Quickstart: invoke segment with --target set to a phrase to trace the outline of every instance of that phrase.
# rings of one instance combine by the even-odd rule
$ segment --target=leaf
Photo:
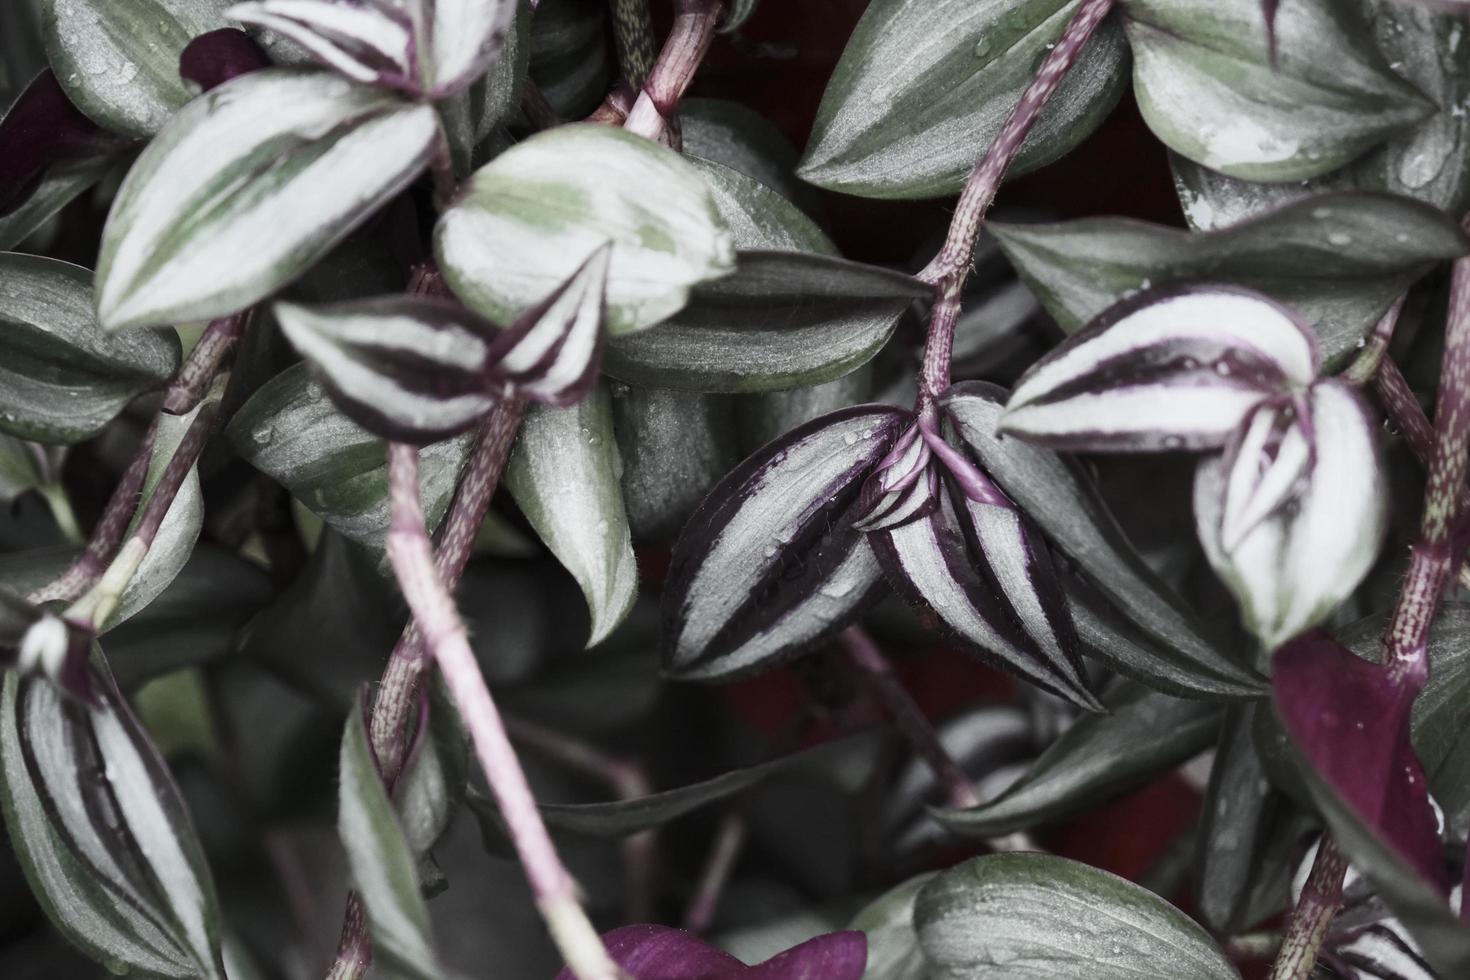
[[[419,175],[433,151],[438,127],[433,109],[401,102],[377,89],[351,84],[328,73],[273,69],[238,76],[182,108],[146,148],[122,184],[104,230],[97,277],[98,318],[108,330],[214,317],[241,309],[291,282]]]
[[[9,838],[34,893],[56,928],[90,955],[116,972],[131,970],[153,976],[223,980],[219,943],[219,912],[209,871],[183,802],[165,764],[110,680],[102,685],[103,708],[91,711],[61,698],[48,682],[23,679],[7,674],[0,709],[0,798]]]
[[[521,0],[501,53],[493,60],[485,74],[455,94],[439,102],[437,106],[450,146],[457,176],[465,177],[488,161],[495,130],[510,121],[520,107],[522,93],[528,77],[533,6],[529,0]]]
[[[1171,149],[1214,170],[1245,179],[1277,181],[1301,180],[1337,169],[1401,129],[1430,115],[1434,107],[1419,91],[1392,72],[1372,44],[1371,34],[1356,8],[1326,0],[1304,0],[1284,5],[1276,21],[1280,55],[1273,66],[1258,0],[1138,0],[1127,7],[1126,28],[1134,56],[1134,90],[1146,123]]]
[[[194,97],[179,75],[179,56],[193,36],[230,25],[222,13],[232,0],[39,0],[47,58],[71,101],[104,128],[142,139],[158,133],[173,112]]]
[[[724,16],[720,24],[720,31],[725,32],[733,32],[739,30],[754,12],[759,0],[732,0],[728,11]]]
[[[986,383],[968,382],[953,386],[941,399],[941,406],[959,438],[993,480],[1118,610],[1160,641],[1158,676],[1168,683],[1197,683],[1204,689],[1232,688],[1240,693],[1262,690],[1261,681],[1221,650],[1186,607],[1151,570],[1129,542],[1092,484],[1074,461],[1045,449],[995,435],[1006,392]],[[1073,614],[1085,648],[1098,642],[1089,635],[1099,632],[1073,603]]]
[[[1340,365],[1404,289],[1441,260],[1466,254],[1467,241],[1454,222],[1441,212],[1407,199],[1381,194],[1345,193],[1320,195],[1288,205],[1255,219],[1210,233],[1191,234],[1126,219],[1090,219],[1046,225],[989,225],[1007,256],[1064,330],[1072,331],[1139,287],[1206,278],[1259,290],[1296,310],[1318,332],[1324,364],[1330,370]]]
[[[1074,655],[1068,656],[1058,647],[1044,648],[1027,637],[1013,623],[1010,612],[999,603],[991,585],[982,579],[953,509],[942,504],[933,513],[897,527],[871,532],[868,538],[892,586],[916,607],[925,622],[943,626],[971,652],[1087,710],[1101,710]]]
[[[866,957],[866,939],[859,932],[838,932],[817,936],[778,954],[760,964],[750,966],[688,932],[663,926],[639,924],[621,927],[604,935],[603,942],[616,964],[641,980],[813,980],[863,980]],[[568,967],[557,974],[556,980],[576,980]]]
[[[856,617],[882,579],[877,562],[862,534],[848,526],[864,478],[889,449],[909,415],[891,407],[868,405],[833,412],[798,428],[752,455],[727,475],[699,507],[676,542],[663,597],[665,670],[676,677],[710,679],[753,670],[775,658],[790,656],[834,634]]]
[[[601,642],[626,616],[637,594],[638,577],[621,490],[622,463],[613,431],[611,396],[606,386],[599,386],[580,404],[566,408],[529,407],[505,470],[503,482],[541,539],[580,584],[593,622],[588,647]]]
[[[274,31],[293,42],[324,67],[335,70],[352,81],[410,90],[417,86],[412,76],[413,43],[407,18],[390,13],[391,7],[341,4],[330,0],[257,0],[233,5],[224,12],[232,20]]]
[[[541,804],[539,808],[548,827],[565,833],[600,839],[623,838],[666,824],[712,803],[729,798],[784,772],[812,772],[852,749],[865,739],[859,735],[835,742],[822,744],[752,766],[731,770],[710,779],[632,799],[586,804]],[[482,833],[493,831],[495,836],[501,836],[503,824],[494,804],[489,797],[472,790],[467,801],[481,823]]]
[[[825,93],[799,175],[828,190],[879,198],[919,198],[956,193],[974,163],[994,140],[1050,46],[1057,41],[1079,4],[1065,0],[1007,0],[1001,3],[931,2],[924,0],[878,0],[870,5],[850,39]],[[1030,171],[1063,155],[1100,123],[1120,97],[1126,78],[1127,47],[1117,23],[1104,23],[1049,102],[1021,150],[1012,174]]]
[[[57,163],[50,167],[23,203],[14,210],[0,216],[0,252],[17,248],[69,204],[89,190],[103,178],[116,162],[111,156],[97,156]]]
[[[381,547],[389,522],[385,444],[339,412],[303,363],[290,367],[259,388],[230,421],[225,433],[233,449],[258,469],[277,480],[317,516],[353,540]],[[473,437],[468,435],[427,447],[420,453],[421,489],[427,519],[435,525],[446,510]]]
[[[444,833],[465,798],[469,768],[469,744],[467,731],[440,675],[435,674],[427,705],[428,721],[426,726],[422,721],[408,759],[394,789],[394,806],[410,853],[421,861]]]
[[[1440,604],[1429,639],[1430,674],[1425,686],[1415,700],[1410,717],[1413,745],[1424,767],[1434,799],[1443,807],[1451,826],[1461,826],[1470,820],[1470,740],[1470,657],[1470,606],[1462,601],[1446,600]],[[1385,616],[1375,616],[1344,632],[1341,640],[1361,656],[1376,656],[1387,621]]]
[[[92,310],[91,272],[58,260],[14,253],[0,253],[0,276],[6,287],[0,298],[0,431],[25,439],[51,443],[77,443],[98,434],[135,396],[164,386],[180,365],[179,341],[171,331],[139,331],[126,336],[107,336],[99,328]]]
[[[272,308],[278,323],[342,412],[377,436],[422,445],[466,431],[496,404],[488,374],[494,328],[451,301],[406,295],[380,297],[318,307],[279,303]]]
[[[196,36],[184,49],[179,58],[179,74],[185,80],[198,86],[201,92],[209,92],[235,77],[270,67],[272,62],[262,47],[246,33],[234,28],[222,28]]]
[[[618,386],[613,389],[614,424],[623,465],[621,487],[630,528],[635,539],[673,538],[707,493],[739,460],[734,433],[733,408],[728,399],[668,389]]]
[[[933,815],[951,831],[977,837],[994,837],[1056,821],[1114,799],[1177,767],[1209,746],[1218,732],[1224,709],[1215,704],[1173,698],[1126,681],[1115,686],[1103,699],[1108,713],[1083,716],[1046,749],[1023,776],[1001,795],[969,810],[937,809]]]
[[[51,71],[45,69],[27,85],[0,119],[0,145],[6,148],[0,163],[0,215],[7,218],[7,228],[12,211],[25,207],[42,188],[48,176],[64,167],[71,173],[97,170],[100,161],[126,146],[126,142],[106,133],[71,104]],[[48,198],[55,200],[57,193],[54,183]]]
[[[698,172],[672,151],[622,130],[593,124],[575,124],[540,133],[511,148],[474,174],[439,220],[434,235],[435,254],[455,294],[494,322],[508,322],[568,276],[591,252],[609,240],[613,243],[608,282],[609,329],[614,335],[644,329],[680,310],[694,284],[729,273],[735,263],[729,235]],[[655,200],[647,196],[649,187],[659,188]]]
[[[348,719],[341,746],[338,827],[354,883],[363,900],[376,956],[397,973],[420,980],[438,980],[444,976],[434,951],[428,909],[419,890],[416,861],[379,776],[359,702]]]
[[[817,253],[836,256],[837,249],[820,227],[791,201],[756,177],[716,161],[692,156],[686,158],[702,173],[717,210],[727,226],[737,249],[773,250]]]
[[[1269,446],[1273,426],[1285,425],[1288,433],[1307,422],[1280,417],[1291,409],[1261,407],[1222,456],[1203,459],[1196,470],[1194,509],[1199,537],[1211,566],[1235,595],[1246,626],[1270,649],[1329,617],[1357,587],[1377,557],[1387,529],[1387,485],[1374,419],[1351,386],[1331,379],[1313,386],[1297,412],[1310,414],[1310,434],[1284,439],[1277,454]],[[1296,444],[1298,459],[1289,459]],[[1274,465],[1261,472],[1274,455]]]
[[[799,180],[794,174],[799,154],[781,130],[761,113],[739,102],[721,99],[686,97],[679,102],[684,154],[699,167],[712,162],[736,171],[762,183],[787,200],[796,204],[808,215],[820,214],[820,199],[815,188]]]
[[[482,74],[502,50],[513,27],[517,13],[517,0],[410,0],[417,22],[424,26],[427,36],[417,37],[417,48],[426,85],[435,98],[443,98],[461,90]]]
[[[919,948],[914,922],[914,909],[918,895],[924,886],[935,877],[935,873],[925,873],[914,877],[894,887],[864,907],[851,921],[849,928],[865,933],[868,940],[868,963],[862,980],[928,980],[930,966]]]
[[[749,453],[805,423],[825,414],[869,401],[873,387],[873,373],[871,363],[833,381],[813,386],[746,396],[736,399],[737,424],[742,451]]]
[[[914,911],[921,947],[933,967],[933,980],[956,980],[1003,975],[1009,980],[1134,980],[1167,975],[1199,980],[1238,980],[1239,974],[1203,930],[1171,905],[1140,886],[1103,871],[1064,858],[1039,854],[1009,853],[972,859],[945,872],[922,888]]]
[[[1254,408],[1269,399],[1296,395],[1316,378],[1318,363],[1315,337],[1290,311],[1262,295],[1228,287],[1196,286],[1145,291],[1114,305],[1033,365],[1018,381],[1000,421],[999,432],[1052,448],[1088,451],[1202,450],[1220,447]]]
[[[873,357],[891,336],[900,316],[913,301],[931,292],[914,278],[888,270],[823,255],[741,250],[733,276],[694,288],[687,307],[668,321],[642,333],[620,337],[609,347],[606,370],[615,377],[633,383],[711,392],[743,393],[784,389],[824,383],[847,374]]]

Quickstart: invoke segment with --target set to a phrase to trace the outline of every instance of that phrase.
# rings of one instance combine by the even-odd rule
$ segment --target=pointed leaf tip
[[[1034,365],[1016,385],[1001,420],[1001,431],[1055,448],[1089,451],[1201,450],[1220,447],[1245,416],[1265,398],[1297,393],[1314,379],[1320,364],[1315,337],[1290,310],[1261,294],[1228,286],[1186,286],[1144,291],[1113,306]]]

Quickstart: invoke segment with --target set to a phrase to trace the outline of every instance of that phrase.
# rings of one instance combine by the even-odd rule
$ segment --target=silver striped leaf
[[[281,302],[272,308],[283,332],[301,354],[342,413],[375,434],[396,441],[424,444],[467,430],[494,405],[496,400],[488,373],[494,327],[455,303],[433,297],[391,296],[313,307]]]
[[[1202,285],[1149,290],[1114,305],[1031,367],[1016,385],[1001,421],[1001,432],[1054,448],[1090,451],[1197,450],[1219,448],[1253,408],[1269,397],[1297,393],[1314,379],[1320,365],[1315,336],[1290,310],[1263,295],[1234,287]]]
[[[609,331],[615,335],[648,328],[683,308],[695,284],[729,274],[736,263],[731,237],[699,170],[671,150],[619,129],[593,124],[573,124],[540,133],[508,149],[474,174],[463,186],[457,199],[441,216],[434,232],[434,250],[447,281],[463,301],[494,322],[508,323],[566,279],[597,249],[612,241],[607,293]]]
[[[505,46],[517,14],[517,0],[407,0],[413,9],[411,15],[427,34],[416,39],[423,86],[435,100],[448,97],[467,87],[484,72]]]
[[[12,666],[22,675],[41,675],[59,688],[88,704],[96,704],[88,658],[92,641],[90,634],[54,613],[35,606],[9,591],[0,590],[0,665]]]
[[[980,563],[970,547],[954,506],[942,499],[930,514],[896,527],[870,532],[867,536],[891,585],[913,605],[926,623],[944,629],[973,654],[1091,711],[1102,710],[1088,683],[1074,649],[1063,648],[1059,639],[1049,647],[1038,645],[1024,633],[1006,602],[976,566]],[[1032,620],[1056,625],[1048,616],[1034,613],[1041,601],[1034,596],[1022,602]],[[1024,554],[993,558],[1005,569],[1027,568]],[[1034,586],[1010,583],[1018,592]]]
[[[1210,563],[1238,600],[1245,624],[1269,650],[1323,620],[1356,588],[1376,558],[1387,528],[1387,488],[1375,423],[1357,393],[1343,382],[1328,380],[1315,384],[1296,409],[1288,405],[1262,407],[1223,455],[1203,459],[1196,472],[1194,505],[1198,534]],[[1304,425],[1303,419],[1280,420],[1291,410],[1309,414],[1310,433],[1303,438],[1313,459],[1307,467],[1263,456],[1267,441],[1263,436],[1280,422],[1292,428]],[[1288,445],[1302,436],[1288,434]]]
[[[290,282],[419,175],[432,154],[438,134],[437,116],[431,106],[407,104],[380,90],[350,83],[327,72],[270,69],[239,76],[194,100],[176,114],[141,154],[121,187],[104,230],[97,276],[97,317],[108,330],[211,318],[240,310]]]
[[[707,679],[752,671],[769,662],[796,654],[847,626],[872,598],[883,578],[865,536],[850,525],[862,484],[912,416],[889,406],[865,405],[832,412],[797,428],[759,450],[727,475],[695,512],[676,543],[664,596],[665,669],[675,677]]]
[[[35,896],[58,930],[100,962],[149,976],[222,980],[219,912],[211,877],[183,801],[162,758],[108,677],[99,685],[100,709],[89,709],[63,698],[49,682],[12,675],[6,676],[0,714],[0,799],[10,840]]]
[[[332,0],[259,0],[234,5],[225,11],[226,16],[236,21],[275,32],[299,45],[322,66],[336,71],[353,81],[412,91],[416,87],[411,30],[405,15],[392,6],[347,4]]]

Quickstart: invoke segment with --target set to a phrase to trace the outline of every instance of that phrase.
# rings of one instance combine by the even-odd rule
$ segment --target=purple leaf
[[[916,423],[907,428],[887,455],[878,464],[865,482],[851,526],[859,530],[870,531],[898,526],[932,511],[938,496],[937,474],[930,466],[931,452]]]
[[[568,280],[523,314],[493,341],[489,354],[491,377],[506,385],[506,392],[557,406],[570,405],[585,396],[598,376],[606,340],[606,282],[612,247],[611,241],[594,251]]]
[[[1276,708],[1291,739],[1320,776],[1424,878],[1442,893],[1448,892],[1441,846],[1424,773],[1410,742],[1409,718],[1417,688],[1396,678],[1386,667],[1359,658],[1322,630],[1311,630],[1281,648],[1273,659],[1273,689]]]
[[[224,12],[232,19],[274,31],[299,45],[320,64],[358,82],[378,85],[418,93],[413,60],[414,47],[406,17],[389,6],[365,5],[335,0],[262,0],[234,5]]]
[[[453,302],[428,297],[390,296],[310,308],[288,303],[278,303],[273,309],[284,333],[307,361],[336,404],[347,415],[373,433],[391,439],[423,445],[468,429],[493,406],[497,398],[487,371],[494,327]]]
[[[1355,589],[1376,559],[1386,528],[1387,492],[1374,422],[1354,389],[1334,379],[1317,383],[1297,403],[1264,403],[1256,408],[1223,455],[1202,460],[1196,472],[1194,509],[1199,537],[1213,568],[1235,595],[1247,626],[1269,650],[1325,619]]]
[[[102,130],[70,102],[51,71],[47,69],[38,74],[21,93],[0,122],[0,217],[20,207],[37,187],[49,168],[58,163],[79,158],[106,155],[117,151],[129,142]]]
[[[666,669],[678,676],[707,678],[750,670],[774,658],[790,656],[834,634],[851,622],[874,595],[883,578],[864,535],[850,526],[862,485],[913,416],[889,406],[867,405],[840,410],[815,419],[760,449],[723,479],[699,507],[676,542],[664,598]]]
[[[1080,668],[1069,628],[1063,642],[1058,625],[1045,610],[1055,610],[1055,598],[1023,597],[1026,589],[1035,589],[1035,584],[1010,583],[1033,626],[1042,623],[1059,632],[1045,647],[1032,642],[1017,625],[1017,618],[977,569],[977,560],[968,547],[955,510],[944,501],[931,514],[895,528],[871,532],[867,535],[891,584],[932,624],[943,626],[976,655],[1090,710],[1102,710]],[[1009,535],[988,524],[989,544],[1013,548],[1037,541],[1014,527]],[[1029,553],[990,557],[1009,575],[1028,566]],[[971,504],[982,509],[992,505]]]
[[[202,92],[207,92],[238,76],[269,67],[272,61],[256,41],[242,31],[231,28],[223,28],[199,35],[186,46],[180,57],[179,73],[182,78],[198,85]]]
[[[637,980],[861,980],[867,961],[867,938],[862,932],[850,931],[822,935],[787,950],[758,965],[750,966],[699,939],[695,934],[664,926],[640,924],[621,927],[605,934],[602,941],[615,962]],[[571,970],[563,969],[554,980],[574,980]]]
[[[1188,286],[1146,291],[1113,306],[1026,371],[1013,393],[1001,421],[1001,432],[1055,448],[1092,451],[1202,450],[1220,447],[1254,407],[1266,398],[1298,395],[1315,377],[1320,363],[1314,333],[1291,311],[1260,293],[1224,286]]]

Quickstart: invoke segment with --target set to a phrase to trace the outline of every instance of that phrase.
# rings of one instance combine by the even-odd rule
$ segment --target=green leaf
[[[720,164],[759,181],[810,214],[818,213],[820,202],[816,189],[800,181],[794,173],[799,154],[778,127],[759,112],[738,102],[720,99],[684,98],[679,105],[684,154],[699,166],[706,162]]]
[[[1146,889],[1106,872],[1067,859],[1048,855],[1011,853],[975,858],[941,874],[922,889],[913,912],[922,950],[934,968],[932,980],[975,980],[1003,976],[1008,980],[1141,980],[1164,977],[1198,980],[1239,980],[1239,974],[1203,930],[1178,910]]]
[[[242,75],[199,97],[177,113],[143,152],[122,184],[104,230],[97,277],[97,307],[100,320],[108,330],[216,317],[242,309],[289,283],[418,176],[433,152],[439,127],[432,107],[406,103],[381,90],[352,84],[330,73],[271,69]]]
[[[1407,198],[1376,193],[1336,193],[1294,202],[1249,221],[1213,232],[1193,234],[1127,219],[1098,218],[1043,225],[991,225],[991,229],[1017,270],[1066,332],[1074,331],[1117,300],[1141,287],[1194,279],[1231,283],[1258,289],[1294,308],[1317,329],[1329,368],[1347,358],[1395,298],[1437,262],[1463,255],[1470,246],[1456,224],[1444,213]]]
[[[1146,123],[1171,149],[1214,170],[1245,179],[1276,181],[1299,180],[1326,173],[1347,163],[1397,131],[1431,114],[1435,107],[1418,90],[1393,73],[1374,46],[1369,28],[1354,5],[1327,0],[1301,0],[1283,5],[1276,19],[1279,59],[1271,64],[1260,0],[1131,0],[1126,7],[1126,28],[1134,56],[1134,90]]]
[[[617,440],[623,464],[622,493],[631,532],[636,539],[672,538],[716,482],[739,462],[730,400],[713,396],[659,388],[614,386],[612,403]]]
[[[698,171],[671,150],[620,129],[592,124],[576,124],[545,131],[509,149],[473,175],[438,221],[434,236],[435,253],[449,283],[459,297],[494,322],[506,324],[570,276],[592,251],[611,239],[613,246],[607,296],[610,332],[617,334],[646,328],[683,308],[692,285],[729,273],[734,259],[730,236]]]
[[[444,976],[434,949],[427,906],[419,888],[417,862],[379,776],[359,702],[348,719],[341,746],[338,827],[354,883],[365,905],[376,957],[402,975],[419,980],[439,980]]]
[[[10,840],[35,896],[57,929],[116,974],[135,970],[147,976],[222,979],[218,908],[209,871],[178,790],[160,756],[109,680],[104,683],[103,707],[91,711],[62,698],[55,687],[40,679],[22,680],[13,672],[6,674],[0,712],[0,802]]]
[[[1084,715],[1060,736],[1016,783],[992,800],[967,810],[937,809],[934,816],[953,831],[973,836],[994,837],[1046,823],[1087,809],[1125,793],[1166,772],[1204,750],[1214,741],[1224,710],[1216,704],[1171,698],[1131,682],[1122,682],[1103,697],[1110,713]]]
[[[530,405],[504,472],[503,482],[538,535],[580,584],[592,619],[589,647],[601,642],[625,618],[637,594],[638,576],[621,489],[622,462],[613,430],[611,398],[607,385],[603,384],[577,405],[562,409]]]
[[[802,253],[741,250],[735,275],[695,288],[687,307],[668,321],[640,334],[619,338],[606,350],[605,372],[627,382],[708,392],[743,393],[787,389],[824,383],[846,375],[872,358],[885,345],[909,303],[931,292],[923,283],[903,274],[834,257]]]
[[[136,395],[164,386],[181,362],[178,340],[172,331],[139,331],[126,336],[108,336],[101,331],[92,310],[91,272],[83,268],[53,259],[15,253],[0,253],[0,278],[6,286],[0,294],[0,431],[26,439],[49,443],[77,443],[98,434]]]
[[[178,73],[181,52],[195,36],[219,28],[236,26],[222,15],[233,0],[39,0],[47,56],[59,82],[73,103],[102,127],[136,137],[150,137],[161,129],[170,115],[195,95]]]
[[[833,190],[875,198],[917,198],[941,196],[958,191],[969,171],[997,135],[1045,55],[1079,5],[1078,0],[998,0],[981,4],[966,0],[875,0],[867,9],[847,45],[825,93],[799,175],[811,183]],[[1104,22],[1049,102],[1023,146],[1011,174],[1025,173],[1060,157],[1094,129],[1114,106],[1126,83],[1127,46],[1117,22]]]
[[[912,878],[891,889],[863,908],[849,924],[848,928],[865,932],[868,942],[868,958],[863,980],[929,980],[929,964],[918,944],[918,937],[914,925],[914,909],[919,892],[935,877],[935,873],[925,873]]]
[[[437,104],[452,154],[456,173],[465,177],[488,160],[495,130],[510,120],[518,110],[529,68],[531,16],[534,8],[529,0],[521,0],[517,14],[502,50],[485,74],[465,89]]]
[[[421,860],[443,834],[466,795],[469,769],[469,737],[460,716],[444,685],[442,675],[435,673],[428,703],[429,723],[395,787],[394,804],[410,852]]]
[[[236,453],[283,485],[319,518],[356,541],[381,547],[389,521],[385,444],[336,410],[304,364],[297,363],[261,387],[234,416],[225,432]],[[426,516],[435,525],[447,508],[474,434],[426,446],[420,453],[421,485]]]
[[[59,470],[59,465],[54,466],[49,454],[39,447],[6,435],[0,435],[0,503],[9,504],[25,493],[45,487],[59,479],[59,473],[49,472],[54,468]],[[54,461],[59,464],[59,458]]]
[[[740,397],[737,401],[737,417],[742,458],[804,423],[833,411],[870,401],[873,385],[873,372],[870,364],[864,366],[832,382],[783,391],[770,392]]]
[[[1147,647],[1119,648],[1117,631],[1107,629],[1106,613],[1095,611],[1090,603],[1073,601],[1079,629],[1089,647],[1121,668],[1128,664],[1144,681],[1176,691],[1239,697],[1263,692],[1261,681],[1227,655],[1209,638],[1191,611],[1163,583],[1131,545],[1088,477],[1071,458],[1015,439],[999,439],[995,433],[1005,395],[1003,388],[977,383],[962,383],[951,388],[941,402],[960,438],[994,480],[1033,519],[1047,537],[1120,612],[1161,642],[1151,658]]]
[[[720,216],[729,229],[733,242],[738,249],[761,249],[819,253],[826,255],[837,255],[837,249],[823,231],[792,202],[755,177],[715,161],[692,156],[687,159],[702,173]]]
[[[88,156],[80,159],[60,161],[47,168],[40,182],[22,204],[12,212],[0,216],[0,251],[16,248],[58,212],[97,183],[117,161],[113,156]]]

